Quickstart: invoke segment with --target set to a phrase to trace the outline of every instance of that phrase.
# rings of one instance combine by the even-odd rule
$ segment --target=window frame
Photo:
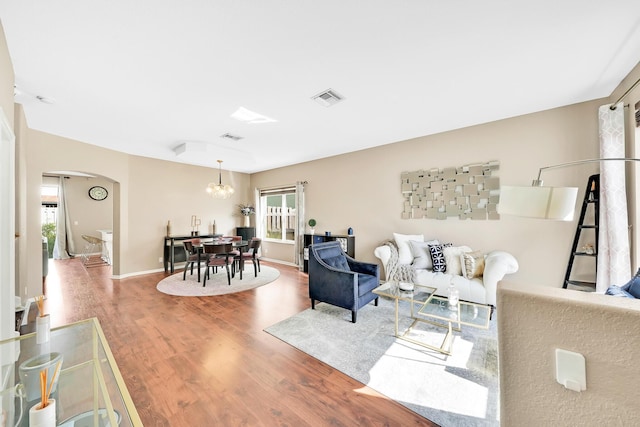
[[[294,208],[295,213],[291,221],[294,225],[297,224],[298,207],[296,205],[296,191],[295,187],[285,187],[266,190],[260,190],[259,196],[260,216],[260,220],[262,223],[260,229],[260,238],[267,242],[293,245],[296,243],[297,233],[296,226],[292,227],[294,234],[292,239],[286,239],[286,232],[287,228],[283,226],[281,233],[281,238],[267,237],[268,227],[267,228],[268,218],[268,206],[267,201],[268,197],[279,196],[281,197],[281,207],[283,210],[287,208],[287,196],[293,196]]]

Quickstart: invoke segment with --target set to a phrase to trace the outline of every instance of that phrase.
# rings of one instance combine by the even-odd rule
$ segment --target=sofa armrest
[[[485,267],[483,275],[483,282],[487,295],[487,303],[496,306],[496,295],[498,282],[503,279],[506,274],[512,274],[518,271],[519,267],[518,263],[514,256],[509,253],[502,251],[493,251],[488,253],[485,259]]]
[[[386,245],[375,247],[374,254],[377,258],[381,260],[384,270],[384,276],[387,281],[388,279],[388,273],[387,264],[390,259],[391,255],[391,249]]]

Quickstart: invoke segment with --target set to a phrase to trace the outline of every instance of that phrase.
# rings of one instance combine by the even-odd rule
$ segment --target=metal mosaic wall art
[[[403,219],[421,218],[438,219],[446,219],[450,217],[456,217],[460,219],[493,220],[499,219],[498,208],[500,183],[499,177],[495,176],[499,168],[499,161],[490,161],[482,164],[472,164],[442,169],[437,168],[412,172],[403,172],[401,176],[402,181],[401,188],[404,199],[404,205],[402,215]]]

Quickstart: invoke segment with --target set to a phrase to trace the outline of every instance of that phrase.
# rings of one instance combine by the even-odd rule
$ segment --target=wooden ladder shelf
[[[599,173],[589,177],[582,206],[579,220],[575,235],[563,284],[563,289],[571,285],[578,289],[591,288],[595,288],[596,284],[595,276],[593,281],[577,280],[571,279],[575,257],[591,257],[595,262],[595,266],[597,270],[599,215]],[[582,248],[578,248],[581,238],[583,232],[590,233],[590,237],[595,241],[595,246]],[[585,217],[589,207],[593,207],[593,216],[594,220],[593,224],[585,224]]]

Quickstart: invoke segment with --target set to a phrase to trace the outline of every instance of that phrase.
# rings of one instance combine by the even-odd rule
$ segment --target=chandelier
[[[221,168],[222,160],[217,160],[219,167],[219,179],[217,184],[213,182],[209,183],[206,190],[213,198],[224,199],[228,199],[233,195],[234,191],[233,187],[229,185],[222,185],[221,180]]]

